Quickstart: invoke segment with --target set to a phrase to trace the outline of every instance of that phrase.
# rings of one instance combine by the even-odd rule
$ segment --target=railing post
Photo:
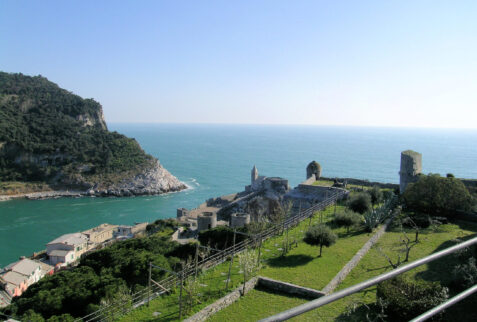
[[[148,299],[147,304],[149,307],[149,303],[151,298],[151,287],[152,271],[152,262],[149,262],[149,270],[148,287]]]
[[[182,316],[182,300],[183,282],[183,271],[181,271],[180,276],[180,289],[179,306],[179,320],[181,320]]]

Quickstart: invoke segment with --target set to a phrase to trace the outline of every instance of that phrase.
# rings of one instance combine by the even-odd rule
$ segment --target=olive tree
[[[314,225],[310,227],[308,231],[306,232],[304,240],[307,244],[312,245],[316,245],[320,246],[320,250],[319,257],[323,256],[322,255],[322,250],[323,246],[328,247],[334,244],[338,238],[336,234],[333,233],[331,229],[327,226],[323,224],[317,224],[319,225]]]

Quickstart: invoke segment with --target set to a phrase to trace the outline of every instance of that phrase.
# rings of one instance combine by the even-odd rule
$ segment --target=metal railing
[[[234,256],[248,248],[253,247],[257,245],[256,241],[259,240],[263,241],[278,234],[285,229],[289,228],[312,216],[315,212],[320,211],[333,204],[348,192],[341,190],[331,194],[328,198],[320,202],[285,219],[282,223],[276,224],[269,228],[255,235],[254,239],[248,239],[213,254],[201,260],[196,264],[194,263],[186,265],[183,270],[167,277],[157,283],[164,288],[153,285],[131,295],[132,300],[124,301],[117,301],[105,306],[100,309],[81,318],[74,320],[88,322],[109,320],[119,316],[125,314],[133,309],[148,303],[149,300],[166,293],[163,288],[172,289],[180,283],[178,276],[182,276],[184,280],[195,274],[197,267],[201,270],[212,268],[226,261],[229,256]]]
[[[461,249],[477,244],[477,237],[474,238],[425,257],[398,268],[350,287],[329,295],[311,301],[267,318],[260,320],[260,322],[283,321],[315,309],[370,287],[379,283],[397,276],[412,269],[453,253]],[[431,312],[432,313],[437,314],[439,311]],[[449,306],[455,303],[453,301]],[[462,297],[457,300],[464,299]]]

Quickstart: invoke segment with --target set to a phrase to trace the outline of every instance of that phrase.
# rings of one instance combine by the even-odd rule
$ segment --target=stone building
[[[408,185],[408,184],[416,182],[418,180],[419,176],[422,172],[422,154],[411,150],[406,150],[401,153],[400,176],[400,193],[403,193]]]
[[[258,171],[255,164],[251,172],[251,184],[245,187],[245,192],[256,192],[261,191],[270,192],[278,195],[282,195],[290,190],[288,180],[283,178],[277,177],[273,177],[259,176]]]
[[[217,225],[217,214],[212,212],[205,212],[203,213],[197,217],[197,224],[198,230],[199,232],[205,230],[215,228]]]
[[[231,215],[230,226],[230,227],[234,228],[238,228],[243,227],[248,224],[250,223],[250,214],[244,213],[235,213]]]
[[[115,231],[116,231],[118,226],[105,223],[102,224],[98,226],[82,232],[83,234],[87,236],[89,242],[88,245],[89,247],[93,247],[97,245],[113,238],[113,235]]]

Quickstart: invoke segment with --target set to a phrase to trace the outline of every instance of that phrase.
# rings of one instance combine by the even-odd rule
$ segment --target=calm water
[[[477,130],[396,129],[344,127],[213,125],[141,125],[114,124],[109,128],[137,139],[147,152],[157,157],[166,168],[192,188],[187,191],[152,197],[59,199],[36,201],[17,200],[0,203],[0,267],[14,261],[21,255],[28,255],[35,251],[44,249],[47,242],[62,234],[84,230],[104,222],[119,224],[130,224],[175,216],[176,207],[192,208],[211,197],[239,191],[249,182],[251,168],[255,163],[261,175],[286,177],[293,187],[305,179],[305,167],[313,159],[321,163],[324,177],[353,177],[385,182],[397,183],[401,150],[412,149],[423,153],[423,171],[444,174],[451,172],[459,177],[477,178]]]

